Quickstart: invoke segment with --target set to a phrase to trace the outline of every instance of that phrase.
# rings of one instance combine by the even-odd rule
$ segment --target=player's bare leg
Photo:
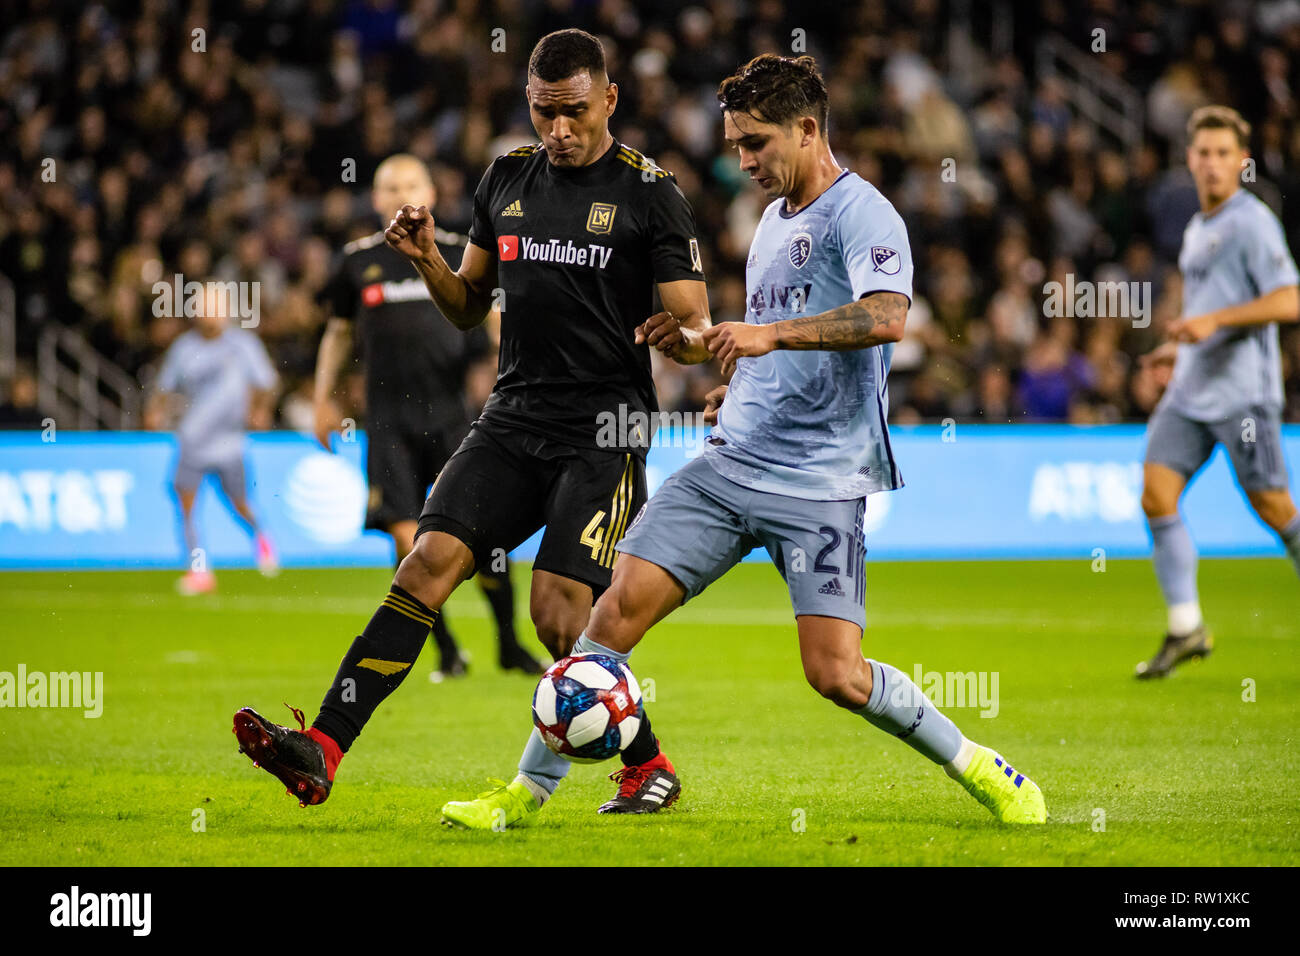
[[[1177,514],[1178,503],[1186,486],[1187,480],[1183,474],[1171,468],[1157,463],[1148,462],[1144,464],[1143,485],[1141,503],[1147,520]]]
[[[633,555],[620,554],[614,566],[611,585],[592,610],[588,636],[597,642],[621,654],[629,654],[648,630],[682,604],[685,594],[684,589],[667,571],[655,564]]]
[[[581,582],[545,570],[533,569],[530,596],[530,614],[539,639],[553,658],[558,659],[567,656],[587,625],[591,614],[593,593],[591,587]]]
[[[514,669],[530,674],[539,674],[545,669],[519,645],[513,626],[514,601],[507,563],[502,575],[493,574],[481,567],[475,575],[475,581],[488,600],[493,612],[497,629],[499,665],[504,669]],[[435,621],[430,637],[439,654],[439,668],[430,673],[430,680],[435,683],[465,675],[468,671],[469,656],[457,643],[448,626],[444,614],[440,614]],[[419,522],[405,519],[389,526],[388,531],[393,538],[399,563],[412,551]]]
[[[539,675],[545,670],[544,666],[521,646],[514,625],[515,595],[509,558],[503,553],[492,558],[486,565],[478,568],[475,581],[491,610],[497,631],[498,663],[502,670],[516,670],[528,675]]]
[[[247,497],[244,467],[241,460],[217,468],[215,473],[222,493],[237,518],[253,540],[255,559],[259,570],[265,577],[275,577],[280,572],[277,553],[269,537],[261,527]]]
[[[872,689],[872,669],[861,653],[862,630],[850,621],[816,615],[800,615],[797,619],[801,660],[805,676],[812,688],[836,705],[851,711],[858,711],[867,706]]]
[[[1288,488],[1280,488],[1249,490],[1247,496],[1258,517],[1278,535],[1298,575],[1300,575],[1300,514]]]
[[[447,679],[464,676],[467,672],[468,656],[461,651],[450,630],[444,614],[440,613],[435,620],[429,637],[439,656],[438,668],[429,674],[430,682],[439,683]],[[414,548],[418,524],[417,520],[403,520],[392,523],[387,530],[393,539],[399,567]]]
[[[279,565],[277,553],[269,537],[260,526],[247,499],[242,493],[233,495],[226,489],[227,497],[233,509],[246,525],[253,537],[257,564],[260,572],[267,577],[273,577],[279,574]]]
[[[1167,631],[1160,648],[1152,659],[1137,664],[1136,675],[1139,679],[1167,676],[1181,661],[1207,656],[1213,648],[1213,640],[1203,622],[1196,585],[1197,553],[1179,513],[1178,503],[1187,481],[1183,474],[1162,464],[1147,461],[1144,465],[1144,482],[1141,502],[1153,538],[1153,562],[1168,612]]]
[[[399,565],[392,587],[366,627],[349,648],[311,728],[299,731],[276,725],[247,707],[235,714],[233,728],[243,752],[287,785],[289,793],[303,805],[323,803],[330,791],[338,764],[379,704],[399,686],[419,654],[441,606],[456,587],[471,574],[474,562],[469,548],[453,535],[431,530],[418,538],[414,547]]]
[[[190,596],[212,592],[216,588],[215,576],[208,567],[206,560],[202,558],[193,513],[198,489],[173,486],[179,506],[186,551],[186,560],[190,562],[189,570],[177,581],[176,588],[181,595]]]
[[[397,521],[388,528],[388,533],[393,537],[397,560],[399,565],[414,548],[415,538],[418,527],[418,521],[414,520]]]
[[[1280,536],[1284,535],[1286,528],[1295,521],[1299,513],[1288,488],[1249,490],[1247,495],[1252,507],[1261,520]]]
[[[798,615],[797,622],[801,658],[807,682],[825,698],[895,736],[944,769],[954,779],[1003,823],[1045,823],[1046,813],[1041,791],[1027,776],[1014,770],[998,753],[964,738],[953,722],[935,707],[906,675],[886,663],[865,659],[861,652],[862,629],[854,622],[820,615]]]

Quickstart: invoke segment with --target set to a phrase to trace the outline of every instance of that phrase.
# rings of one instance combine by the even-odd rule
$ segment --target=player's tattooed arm
[[[390,247],[408,257],[423,279],[435,303],[446,318],[459,329],[468,330],[482,323],[493,305],[497,273],[495,255],[471,243],[467,246],[459,272],[453,272],[436,248],[433,214],[425,207],[406,204],[397,213],[385,233],[385,239]]]
[[[880,291],[870,294],[845,305],[816,315],[777,322],[770,325],[776,340],[774,348],[792,350],[852,350],[901,341],[909,305],[907,297],[897,292]]]
[[[703,335],[707,347],[721,361],[724,375],[732,373],[738,358],[760,356],[777,349],[802,350],[855,350],[901,340],[908,309],[908,298],[900,293],[882,291],[870,294],[844,306],[811,316],[760,325],[738,322],[724,322],[705,331]]]

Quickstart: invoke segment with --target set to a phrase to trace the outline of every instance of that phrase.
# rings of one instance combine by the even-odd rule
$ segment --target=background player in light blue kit
[[[278,570],[275,550],[268,536],[261,530],[247,499],[244,465],[245,429],[269,429],[276,376],[263,343],[252,331],[230,325],[229,311],[216,283],[205,287],[203,315],[194,317],[194,328],[178,337],[166,353],[145,416],[146,426],[153,429],[167,427],[179,415],[175,431],[180,449],[173,482],[180,508],[189,570],[176,584],[182,594],[204,593],[215,589],[215,578],[201,551],[192,513],[198,487],[204,474],[213,473],[237,516],[252,535],[258,567],[268,577]]]
[[[744,323],[722,323],[704,331],[705,343],[735,377],[709,396],[709,416],[717,419],[705,451],[665,481],[619,544],[611,586],[599,599],[573,653],[602,653],[624,662],[648,629],[724,574],[757,545],[766,548],[789,587],[805,676],[816,691],[938,763],[1001,821],[1042,824],[1047,814],[1040,789],[991,750],[968,741],[901,670],[861,655],[865,615],[863,519],[867,494],[903,486],[888,443],[886,381],[893,343],[901,339],[912,292],[912,261],[905,227],[892,206],[874,187],[836,163],[827,141],[828,97],[812,57],[786,58],[764,54],[722,83],[719,90],[726,140],[739,150],[740,166],[772,201],[760,220],[747,265],[748,306]],[[651,775],[636,794],[649,812],[674,794]]]
[[[1170,328],[1170,339],[1148,359],[1173,369],[1168,386],[1149,423],[1142,503],[1152,534],[1155,569],[1168,610],[1167,634],[1156,656],[1136,666],[1138,678],[1165,676],[1182,660],[1208,655],[1214,644],[1202,618],[1196,583],[1197,553],[1178,511],[1178,501],[1190,477],[1206,462],[1218,442],[1224,445],[1240,483],[1256,513],[1279,537],[1300,573],[1300,515],[1291,497],[1281,439],[1283,388],[1277,323],[1300,319],[1297,269],[1276,216],[1259,198],[1241,188],[1241,172],[1248,154],[1250,127],[1234,109],[1215,105],[1196,110],[1189,119],[1187,161],[1197,188],[1200,208],[1186,227],[1178,264],[1183,276],[1183,317]]]

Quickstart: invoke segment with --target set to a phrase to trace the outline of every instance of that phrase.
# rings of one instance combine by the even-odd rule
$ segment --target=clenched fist
[[[650,317],[635,330],[634,343],[638,345],[644,343],[656,349],[667,357],[676,358],[694,348],[702,345],[702,336],[700,331],[684,327],[674,315],[667,311],[662,311]]]
[[[413,260],[420,259],[435,250],[435,229],[432,214],[425,205],[415,206],[408,203],[403,205],[391,222],[384,235],[388,245],[395,250]]]

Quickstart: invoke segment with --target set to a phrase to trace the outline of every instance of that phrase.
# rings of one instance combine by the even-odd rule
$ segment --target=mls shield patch
[[[804,267],[810,256],[812,244],[811,236],[805,232],[800,232],[791,237],[788,250],[789,260],[796,269]]]
[[[608,235],[612,230],[612,226],[617,205],[597,202],[592,204],[586,226],[587,230],[597,235]]]
[[[888,247],[880,246],[874,246],[871,250],[871,256],[873,264],[873,271],[879,272],[889,275],[897,275],[901,267],[901,257],[898,251]]]

